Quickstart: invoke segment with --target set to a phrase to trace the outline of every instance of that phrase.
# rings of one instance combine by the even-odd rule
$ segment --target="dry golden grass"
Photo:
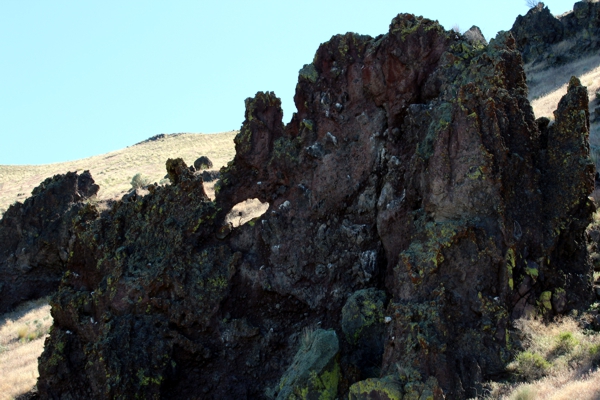
[[[165,163],[167,159],[181,157],[190,166],[199,156],[204,155],[210,158],[216,170],[225,165],[232,159],[235,153],[233,139],[237,131],[216,134],[189,134],[171,135],[163,139],[139,144],[109,153],[75,161],[43,165],[34,165],[14,166],[0,165],[0,214],[4,212],[12,202],[25,200],[39,183],[48,177],[70,171],[79,171],[90,170],[94,179],[100,186],[98,201],[118,198],[131,189],[131,179],[135,174],[140,173],[152,182],[158,182],[166,176]],[[213,194],[213,183],[206,185],[209,195]]]
[[[0,317],[0,400],[11,399],[32,389],[36,382],[38,375],[38,358],[43,351],[45,339],[52,324],[48,298],[24,303],[15,310]]]
[[[490,399],[524,400],[543,399],[600,399],[600,371],[594,369],[600,359],[600,334],[583,330],[576,320],[568,317],[547,325],[536,319],[516,321],[516,326],[523,336],[524,349],[506,369],[519,379],[520,383],[511,384],[505,383],[490,383],[491,393],[485,398]]]
[[[531,72],[528,73],[528,81],[531,80],[539,84],[529,84],[529,95],[536,117],[545,116],[553,120],[553,112],[556,108],[561,97],[565,95],[567,90],[568,82],[571,76],[577,76],[581,81],[582,85],[587,86],[591,102],[597,98],[595,94],[600,88],[600,56],[595,55],[554,69],[542,71],[536,74]]]
[[[235,227],[240,226],[250,221],[255,218],[259,217],[267,211],[269,204],[267,203],[262,203],[257,199],[249,199],[245,201],[240,203],[239,203],[233,207],[226,217],[226,222],[231,224]]]
[[[550,94],[564,87],[562,93],[566,93],[566,86],[571,76],[583,77],[584,75],[593,74],[593,71],[600,66],[600,55],[591,55],[593,56],[584,57],[575,61],[548,69],[546,63],[540,63],[535,65],[527,64],[524,66],[526,74],[529,91],[529,99],[534,101]],[[587,85],[586,80],[582,78],[582,84]]]
[[[596,400],[600,398],[600,371],[595,371],[588,374],[579,374],[575,372],[566,373],[559,376],[548,377],[533,383],[527,384],[521,384],[513,388],[510,393],[500,397],[507,400],[535,400],[539,399],[556,400]]]

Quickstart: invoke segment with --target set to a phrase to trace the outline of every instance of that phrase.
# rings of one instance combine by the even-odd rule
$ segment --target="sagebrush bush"
[[[150,184],[150,179],[144,176],[140,173],[138,173],[133,176],[131,183],[132,189],[139,189],[144,187]]]
[[[537,398],[537,392],[534,387],[528,386],[522,386],[515,390],[514,393],[510,396],[510,400],[533,400]]]
[[[546,359],[539,354],[529,351],[525,351],[517,355],[515,360],[514,371],[516,375],[526,380],[534,380],[545,376],[551,365]]]
[[[579,339],[575,338],[572,332],[563,332],[558,335],[557,339],[557,343],[554,352],[557,354],[564,354],[573,351],[575,347],[579,344]]]

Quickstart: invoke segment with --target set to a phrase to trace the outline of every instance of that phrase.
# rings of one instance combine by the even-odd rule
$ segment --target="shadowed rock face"
[[[9,208],[0,221],[0,313],[3,313],[23,301],[43,297],[57,290],[62,275],[66,269],[66,263],[72,244],[70,229],[72,218],[76,216],[83,203],[96,194],[99,188],[94,182],[89,171],[79,174],[73,172],[48,178],[32,191],[32,196],[23,203],[16,203]]]
[[[279,99],[272,93],[260,93],[246,101],[245,121],[236,140],[236,158],[222,170],[215,203],[206,198],[200,176],[194,176],[180,159],[166,162],[172,186],[152,187],[146,197],[129,196],[101,218],[92,205],[81,211],[75,225],[76,238],[66,274],[51,304],[55,325],[40,361],[39,392],[43,398],[278,398],[331,396],[398,395],[462,398],[475,396],[483,381],[501,372],[510,355],[510,321],[533,310],[550,315],[585,305],[593,296],[584,233],[595,205],[587,198],[593,187],[594,166],[589,158],[587,94],[575,78],[558,108],[554,125],[535,120],[528,101],[521,58],[511,34],[501,34],[487,46],[473,45],[429,20],[403,13],[392,21],[388,34],[374,38],[354,34],[338,35],[319,47],[313,63],[302,67],[294,99],[299,113],[284,127]],[[251,197],[271,204],[265,215],[236,229],[222,222],[234,205]],[[326,361],[314,358],[327,352]]]
[[[525,16],[518,16],[510,31],[515,37],[517,47],[522,53],[524,63],[546,61],[551,64],[568,62],[572,58],[579,58],[582,54],[596,52],[600,47],[600,4],[596,2],[580,1],[574,4],[573,11],[558,17],[553,16],[548,8],[541,2],[536,6],[529,10]],[[569,47],[556,55],[551,46],[564,40],[570,40]]]

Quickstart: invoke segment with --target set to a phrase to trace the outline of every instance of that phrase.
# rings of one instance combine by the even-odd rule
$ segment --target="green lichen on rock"
[[[437,398],[442,398],[441,394],[441,390],[438,382],[436,378],[430,377],[424,382],[420,381],[407,383],[404,387],[404,395],[403,400],[433,400]]]
[[[348,342],[354,345],[358,344],[363,334],[377,328],[375,325],[381,325],[384,321],[384,303],[386,298],[385,292],[372,288],[357,291],[350,296],[342,310],[342,329]]]
[[[552,310],[552,305],[551,301],[552,297],[552,292],[550,291],[545,291],[540,294],[539,301],[540,305],[541,305],[547,310]]]
[[[403,400],[403,394],[402,385],[396,376],[387,376],[379,379],[371,378],[357,382],[352,385],[349,390],[349,400]]]
[[[514,277],[513,279],[514,270],[516,266],[516,261],[515,252],[513,248],[509,248],[506,254],[506,255],[505,259],[508,279],[508,284],[511,290],[514,290]]]
[[[467,228],[464,226],[462,221],[446,221],[442,222],[429,222],[423,225],[424,233],[428,236],[423,240],[415,240],[410,244],[409,248],[400,254],[400,259],[404,266],[408,271],[411,281],[415,284],[420,284],[423,279],[428,275],[436,271],[444,260],[443,249],[447,248],[466,232]]]
[[[305,332],[306,339],[302,343],[291,364],[281,379],[279,386],[278,400],[301,400],[308,399],[333,400],[337,398],[337,392],[340,375],[340,368],[338,360],[339,344],[335,331],[318,329],[313,332]]]
[[[434,143],[440,134],[440,133],[449,129],[452,121],[452,111],[453,105],[449,102],[444,102],[437,105],[430,115],[431,121],[427,129],[427,133],[421,141],[417,145],[416,153],[425,160],[427,160],[433,155],[434,147]]]
[[[299,162],[299,143],[300,137],[293,140],[284,137],[282,137],[275,140],[273,146],[273,157],[270,163],[282,163],[292,165],[297,165]]]
[[[304,79],[310,82],[314,83],[317,81],[318,77],[318,73],[313,63],[310,64],[305,64],[301,70],[299,72],[299,76]]]

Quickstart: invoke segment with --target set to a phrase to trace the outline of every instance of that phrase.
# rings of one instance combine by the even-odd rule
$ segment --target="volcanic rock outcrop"
[[[403,13],[392,21],[388,33],[374,38],[350,33],[336,36],[320,46],[312,63],[302,67],[294,99],[298,111],[285,126],[278,97],[266,92],[246,100],[245,120],[236,139],[236,157],[221,173],[214,202],[206,198],[201,177],[193,174],[181,159],[166,162],[171,186],[149,186],[147,196],[130,195],[101,216],[92,204],[81,210],[73,228],[76,237],[63,281],[51,304],[55,325],[41,358],[38,388],[41,398],[148,398],[198,399],[325,398],[382,399],[413,398],[458,399],[478,395],[482,382],[502,372],[513,347],[510,331],[512,319],[534,311],[549,316],[586,305],[592,299],[591,266],[587,256],[585,229],[591,219],[594,166],[589,157],[587,92],[575,78],[558,107],[555,124],[535,119],[529,103],[520,54],[510,33],[501,33],[486,46],[471,42],[427,19]],[[270,203],[265,215],[236,228],[223,222],[231,207],[252,197]]]
[[[70,232],[71,222],[85,202],[97,192],[99,188],[94,182],[88,170],[81,174],[73,172],[48,178],[32,191],[32,196],[23,203],[17,202],[10,207],[0,221],[0,313],[3,313],[25,300],[33,299],[49,295],[57,289],[63,274],[66,270],[66,262],[73,243]]]
[[[522,52],[524,63],[546,61],[550,64],[558,64],[568,62],[572,58],[576,59],[587,53],[597,52],[600,47],[600,2],[580,1],[574,4],[573,11],[557,17],[553,16],[548,8],[541,1],[524,16],[518,16],[510,32],[515,36],[517,48]],[[567,47],[558,53],[551,47],[563,41],[569,41],[562,47]]]

